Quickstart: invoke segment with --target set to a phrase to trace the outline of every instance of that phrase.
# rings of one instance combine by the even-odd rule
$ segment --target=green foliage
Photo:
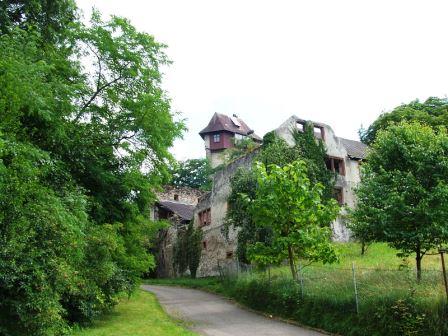
[[[187,230],[187,234],[189,238],[189,242],[187,247],[188,251],[188,265],[190,272],[192,278],[196,278],[197,270],[199,266],[202,249],[202,244],[203,234],[202,229],[193,227],[193,222],[190,222],[189,226]]]
[[[295,147],[300,148],[301,158],[305,163],[307,168],[307,175],[312,184],[317,183],[321,183],[323,187],[322,195],[323,199],[328,200],[333,198],[335,179],[335,175],[326,167],[325,160],[327,156],[325,146],[322,141],[316,141],[316,139],[313,126],[309,122],[305,124],[303,133],[296,129],[292,131],[292,135],[295,141]]]
[[[408,104],[404,104],[397,107],[390,112],[381,114],[367,129],[360,129],[360,135],[361,141],[367,144],[373,143],[377,136],[377,133],[381,130],[385,130],[390,125],[406,121],[410,122],[415,121],[428,125],[435,129],[439,127],[439,126],[448,127],[448,100],[445,98],[430,97],[423,103],[418,100],[413,101]]]
[[[412,335],[430,335],[443,336],[448,332],[448,323],[446,315],[448,309],[439,272],[435,272],[433,279],[426,279],[425,283],[417,283],[411,271],[389,271],[361,269],[357,274],[360,303],[359,315],[356,312],[352,273],[351,268],[340,268],[339,265],[309,266],[304,268],[304,290],[301,289],[301,282],[295,281],[289,276],[278,274],[274,268],[269,275],[265,272],[252,272],[238,277],[197,279],[154,279],[150,283],[201,288],[229,297],[253,309],[272,315],[278,316],[333,333],[343,335],[359,336],[370,335],[389,335],[393,336]],[[352,247],[349,243],[347,250]]]
[[[269,170],[269,165],[274,164],[282,167],[287,164],[300,160],[306,162],[307,168],[307,175],[312,184],[319,183],[323,185],[323,189],[322,198],[326,201],[332,198],[332,194],[335,181],[334,175],[326,169],[325,162],[326,153],[323,143],[315,138],[313,132],[313,128],[309,123],[305,125],[304,132],[292,131],[292,135],[296,142],[296,146],[290,146],[273,132],[269,132],[264,136],[262,146],[256,156],[255,160],[263,163]],[[235,174],[231,182],[231,187],[232,191],[228,199],[229,209],[226,217],[225,230],[227,233],[231,226],[238,227],[238,241],[237,252],[239,260],[243,262],[249,262],[247,254],[247,249],[248,245],[258,242],[265,243],[269,243],[271,239],[272,231],[269,227],[262,227],[256,226],[253,219],[248,210],[247,203],[243,202],[239,196],[241,194],[246,194],[251,198],[255,197],[255,192],[257,184],[255,175],[252,170],[239,169]]]
[[[223,154],[227,162],[231,162],[238,158],[247,154],[259,147],[259,144],[249,137],[247,137],[243,139],[238,139],[233,138],[233,147],[226,149],[224,153]]]
[[[331,263],[338,260],[330,240],[331,236],[331,231],[327,224],[336,218],[339,208],[335,200],[322,201],[323,186],[319,183],[312,185],[307,175],[306,163],[302,161],[296,161],[283,167],[269,165],[269,170],[260,162],[254,168],[254,173],[257,179],[257,185],[255,193],[255,197],[251,198],[246,195],[242,195],[248,204],[248,209],[256,226],[270,228],[272,233],[270,242],[257,242],[249,247],[249,258],[259,264],[265,265],[270,264],[277,264],[286,258],[289,259],[292,275],[296,279],[296,272],[295,261],[298,256],[313,261],[320,261]]]
[[[71,335],[76,336],[169,336],[197,336],[197,334],[190,331],[179,323],[178,319],[171,319],[163,309],[154,294],[142,290],[138,290],[133,293],[131,297],[122,297],[114,312],[96,319],[93,325],[76,331]]]
[[[168,63],[161,44],[155,42],[152,36],[138,32],[126,19],[115,17],[103,22],[98,12],[94,12],[90,27],[85,26],[79,21],[74,1],[46,1],[31,0],[3,2],[0,6],[0,301],[0,335],[61,335],[69,331],[72,323],[87,322],[116,303],[119,292],[130,291],[137,286],[141,274],[154,266],[154,259],[148,252],[156,225],[146,219],[148,206],[155,196],[150,192],[167,180],[168,172],[167,163],[172,159],[168,149],[184,127],[170,111],[169,101],[161,87],[160,66]]]
[[[189,269],[192,278],[196,278],[197,270],[199,266],[202,249],[202,240],[203,234],[201,228],[194,228],[193,222],[190,222],[185,230],[178,230],[178,235],[175,243],[173,247],[173,258],[174,268],[177,274],[180,275],[184,274],[187,269]]]
[[[448,219],[448,135],[442,128],[437,132],[427,126],[423,126],[417,123],[403,123],[390,126],[387,130],[379,132],[375,141],[362,168],[362,181],[357,190],[358,204],[351,216],[352,220],[351,228],[357,235],[369,240],[385,241],[401,251],[405,256],[416,252],[417,276],[421,275],[421,258],[432,249],[448,241],[448,232],[446,224]]]
[[[187,187],[199,189],[207,191],[211,189],[212,181],[210,177],[212,174],[212,169],[208,160],[206,159],[189,159],[189,160],[177,162],[173,165],[175,166],[171,168],[171,173],[172,177],[171,184],[178,187]]]

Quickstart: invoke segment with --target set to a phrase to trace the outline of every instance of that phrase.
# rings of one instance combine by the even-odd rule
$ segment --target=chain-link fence
[[[218,267],[221,279],[246,280],[255,279],[266,280],[270,283],[289,282],[294,282],[300,297],[319,300],[324,297],[331,298],[336,301],[343,302],[345,306],[356,312],[377,302],[379,297],[388,298],[397,300],[412,297],[417,298],[421,301],[445,300],[445,290],[442,270],[422,270],[421,279],[417,279],[416,271],[410,268],[391,270],[393,269],[385,269],[358,267],[354,264],[349,267],[308,265],[298,264],[297,269],[297,279],[293,281],[290,266],[278,266],[268,267],[262,270],[258,269],[250,265],[235,261],[222,263]]]

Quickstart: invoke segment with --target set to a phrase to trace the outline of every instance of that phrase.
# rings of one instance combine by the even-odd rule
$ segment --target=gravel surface
[[[168,286],[142,285],[143,289],[154,293],[165,310],[172,316],[191,323],[191,329],[201,335],[218,336],[321,336],[325,334],[292,325],[279,321],[267,318],[263,316],[243,309],[226,299],[213,294],[198,290]]]

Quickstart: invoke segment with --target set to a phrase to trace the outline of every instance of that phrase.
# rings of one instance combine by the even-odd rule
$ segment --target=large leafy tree
[[[168,149],[183,130],[183,124],[176,121],[161,85],[160,65],[169,63],[163,52],[164,45],[157,43],[152,36],[139,32],[124,18],[115,17],[103,22],[98,12],[94,12],[90,25],[86,26],[80,21],[73,1],[18,0],[0,3],[0,208],[0,334],[15,335],[59,335],[68,329],[69,323],[89,320],[114,304],[118,293],[135,287],[142,272],[155,265],[153,258],[147,251],[154,225],[147,218],[147,208],[153,197],[151,191],[168,180],[168,164],[172,159]]]
[[[211,190],[211,175],[213,171],[208,160],[206,159],[190,159],[188,160],[182,161],[174,163],[171,169],[171,173],[172,177],[171,182],[172,185],[182,187],[182,186],[187,187],[204,190]]]
[[[255,160],[263,163],[268,171],[271,164],[282,167],[295,161],[300,160],[305,161],[307,168],[306,173],[312,184],[320,183],[323,187],[322,198],[326,201],[332,198],[335,180],[335,176],[326,168],[325,163],[326,152],[324,145],[320,140],[315,138],[312,125],[307,123],[302,133],[297,130],[291,130],[295,142],[295,146],[290,146],[273,132],[266,134],[263,139],[263,144],[256,155]],[[269,242],[272,233],[270,227],[263,227],[255,225],[254,219],[248,210],[247,203],[243,202],[239,196],[242,192],[250,197],[255,197],[255,192],[257,185],[257,179],[253,171],[245,169],[239,169],[235,174],[231,182],[231,193],[228,198],[229,208],[226,219],[226,231],[233,227],[238,228],[238,241],[237,252],[239,260],[245,262],[249,262],[247,254],[247,247],[256,242]],[[324,224],[329,225],[331,221]]]
[[[352,214],[351,229],[367,238],[388,242],[392,246],[400,250],[402,255],[415,254],[418,279],[421,277],[421,261],[424,255],[433,249],[448,241],[448,136],[445,130],[441,128],[435,131],[431,127],[422,125],[418,123],[402,123],[390,126],[387,130],[379,131],[366,160],[362,167],[362,180],[356,192],[358,200],[357,206]]]
[[[248,203],[248,207],[256,226],[269,228],[272,232],[269,242],[257,242],[249,247],[249,258],[258,263],[263,264],[278,263],[287,258],[290,266],[293,279],[297,278],[295,262],[298,257],[306,258],[311,261],[335,262],[337,257],[331,243],[331,230],[326,224],[336,218],[339,208],[335,200],[324,201],[322,197],[323,185],[319,183],[313,185],[307,175],[306,163],[302,161],[296,161],[283,167],[275,165],[265,166],[261,163],[257,163],[253,170],[257,180],[257,185],[254,198],[245,195],[241,196]]]
[[[416,121],[430,126],[434,128],[441,126],[448,127],[448,99],[444,98],[430,97],[424,103],[417,100],[411,102],[407,104],[400,105],[391,111],[381,115],[366,129],[360,129],[360,135],[362,142],[369,144],[373,143],[379,131],[386,129],[389,125],[399,123],[402,121]]]

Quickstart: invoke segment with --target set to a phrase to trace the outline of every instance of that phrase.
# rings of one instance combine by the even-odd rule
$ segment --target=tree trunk
[[[297,274],[294,261],[294,254],[291,245],[288,245],[288,254],[289,262],[293,279],[296,280],[297,280]]]
[[[363,240],[361,243],[361,255],[363,256],[365,254],[366,250],[366,244]]]
[[[420,248],[420,247],[418,244],[416,251],[416,263],[417,277],[417,281],[420,282],[421,280],[421,271],[422,273],[421,266],[421,261],[423,256],[422,255]]]

